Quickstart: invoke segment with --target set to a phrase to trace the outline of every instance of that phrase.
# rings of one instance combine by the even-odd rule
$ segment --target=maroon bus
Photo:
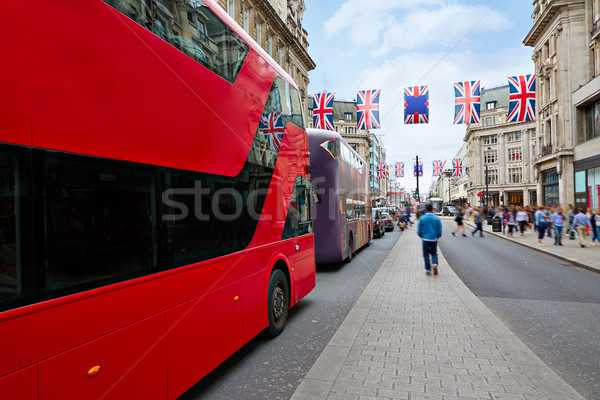
[[[332,263],[344,260],[351,261],[356,251],[365,245],[369,245],[372,238],[372,220],[369,184],[369,166],[350,146],[338,133],[326,130],[307,129],[308,135],[313,186],[318,188],[320,201],[315,204],[313,215],[315,242],[315,257],[317,263]]]
[[[304,130],[300,94],[291,78],[212,0],[78,0],[2,1],[0,54],[0,316],[0,397],[4,399],[107,399],[112,398],[175,399],[261,331],[277,336],[283,329],[290,309],[315,286],[314,246],[309,203],[310,184],[307,134]]]

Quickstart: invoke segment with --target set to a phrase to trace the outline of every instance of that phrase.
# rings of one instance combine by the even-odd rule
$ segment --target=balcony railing
[[[552,144],[550,143],[546,145],[541,147],[541,157],[544,157],[552,154],[553,150],[552,149]]]

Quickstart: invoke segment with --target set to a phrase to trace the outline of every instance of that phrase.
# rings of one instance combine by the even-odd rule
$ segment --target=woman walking
[[[522,208],[524,207],[519,207],[518,210],[516,217],[516,220],[518,224],[520,232],[520,236],[524,236],[525,228],[525,224],[526,224],[528,220],[528,216],[527,212]]]
[[[600,208],[596,208],[595,213],[591,215],[590,220],[592,232],[593,236],[591,241],[591,245],[594,246],[594,241],[597,241],[599,245],[600,243]]]
[[[514,238],[513,231],[516,231],[517,227],[516,214],[516,210],[513,205],[513,207],[506,213],[506,217],[508,229],[507,237]]]
[[[464,218],[464,214],[462,208],[459,207],[457,210],[457,215],[456,213],[455,219],[457,226],[455,230],[452,233],[453,236],[456,236],[455,233],[462,229],[462,236],[464,237],[468,236],[465,233],[465,228],[463,220]]]

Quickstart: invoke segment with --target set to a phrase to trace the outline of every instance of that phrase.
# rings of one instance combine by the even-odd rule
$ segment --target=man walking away
[[[433,214],[433,205],[429,202],[426,206],[426,213],[418,220],[418,235],[422,240],[423,253],[425,264],[426,275],[431,277],[431,265],[433,265],[433,274],[438,275],[438,266],[437,243],[438,238],[442,237],[442,227],[440,218]],[[431,263],[429,258],[431,254]]]
[[[482,223],[482,219],[483,219],[482,215],[478,208],[475,208],[474,213],[474,221],[476,225],[476,229],[471,233],[473,237],[478,230],[480,233],[480,237],[483,237]]]
[[[535,206],[536,211],[535,212],[534,217],[536,226],[538,233],[538,244],[540,245],[544,244],[542,240],[544,237],[547,226],[546,227],[545,215],[543,211],[543,207]]]
[[[580,247],[585,248],[585,241],[586,227],[590,226],[590,222],[589,219],[583,210],[575,209],[575,215],[573,221],[573,227],[577,230],[579,237],[580,243]]]

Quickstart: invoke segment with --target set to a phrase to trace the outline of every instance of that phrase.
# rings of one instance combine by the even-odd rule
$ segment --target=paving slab
[[[522,400],[545,399],[551,400],[582,399],[580,395],[557,375],[528,348],[463,284],[439,251],[439,276],[425,276],[420,239],[416,234],[416,228],[404,232],[343,323],[292,396],[292,400],[375,399],[437,399],[441,400],[462,399],[517,399]]]

